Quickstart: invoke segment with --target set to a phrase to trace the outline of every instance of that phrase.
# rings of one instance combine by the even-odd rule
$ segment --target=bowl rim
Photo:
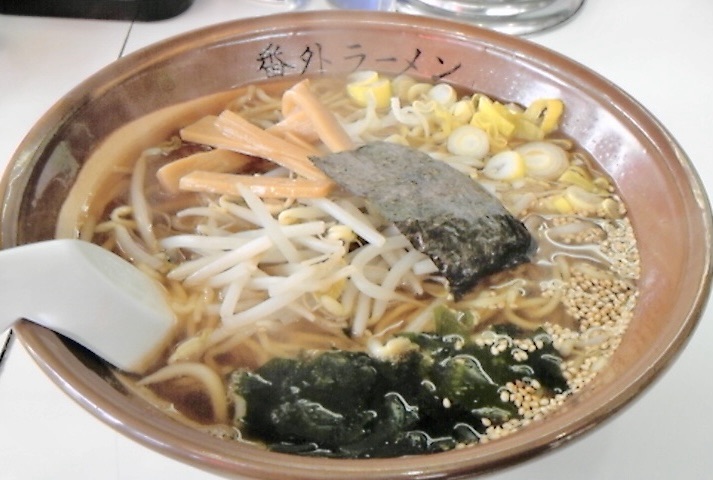
[[[566,420],[560,428],[548,426],[549,421],[532,426],[517,435],[518,445],[506,440],[479,445],[477,470],[471,457],[465,449],[436,454],[443,460],[434,464],[433,456],[408,457],[408,468],[389,459],[351,460],[300,457],[300,467],[295,467],[295,456],[257,450],[227,456],[222,449],[220,458],[205,450],[205,442],[184,439],[172,444],[162,440],[167,431],[181,433],[188,428],[181,425],[167,425],[166,418],[145,418],[140,406],[130,405],[128,411],[112,397],[113,389],[102,388],[103,380],[86,375],[86,368],[77,358],[63,359],[64,346],[53,333],[26,321],[16,326],[19,338],[36,363],[62,390],[92,414],[121,433],[163,454],[220,474],[264,475],[267,470],[273,478],[333,478],[337,475],[355,475],[371,478],[433,478],[486,472],[522,461],[577,438],[608,419],[625,407],[669,367],[696,328],[709,297],[713,270],[709,248],[701,271],[699,286],[685,319],[681,320],[679,328],[649,365],[636,373],[616,395],[604,399],[599,407],[578,418],[565,414],[560,416]],[[81,107],[130,75],[195,47],[196,42],[204,46],[241,36],[276,32],[276,22],[282,25],[299,24],[303,29],[316,30],[325,26],[331,28],[337,23],[420,29],[465,41],[475,39],[491,48],[506,51],[515,58],[536,65],[556,77],[578,78],[589,89],[605,91],[620,112],[630,116],[634,124],[646,133],[655,129],[682,168],[699,203],[706,237],[710,240],[713,235],[711,208],[702,183],[692,163],[675,140],[650,112],[617,86],[581,64],[531,41],[452,21],[390,12],[330,11],[296,12],[225,22],[189,31],[147,46],[111,63],[82,82],[60,99],[33,127],[10,160],[0,188],[4,198],[13,193],[9,180],[13,172],[27,167],[28,153],[40,149],[51,135],[53,125],[60,123]],[[12,246],[12,237],[3,231],[0,235],[3,248]]]

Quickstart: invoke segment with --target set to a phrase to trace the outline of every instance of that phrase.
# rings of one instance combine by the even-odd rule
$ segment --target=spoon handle
[[[35,246],[40,244],[33,244],[0,251],[0,331],[4,332],[25,315],[42,317],[41,313],[44,309],[40,291],[44,288],[46,277],[54,275],[52,271],[58,262],[54,262],[48,258],[47,249]],[[51,264],[46,265],[49,259]]]

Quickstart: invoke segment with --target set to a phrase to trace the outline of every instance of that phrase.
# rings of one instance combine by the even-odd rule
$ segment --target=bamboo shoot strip
[[[330,180],[310,180],[299,178],[269,177],[265,176],[243,175],[203,171],[198,170],[184,175],[180,180],[180,189],[186,191],[209,193],[224,195],[239,196],[240,192],[239,185],[249,187],[252,192],[263,198],[318,198],[325,197],[331,190],[334,185]]]
[[[180,130],[181,138],[185,141],[221,148],[269,160],[294,172],[309,179],[325,179],[324,174],[312,164],[308,157],[319,153],[293,144],[269,133],[232,112],[226,111],[219,117],[207,116]]]
[[[230,172],[235,173],[245,171],[249,165],[255,161],[253,157],[236,152],[224,149],[215,149],[213,150],[196,153],[173,161],[160,168],[157,173],[157,178],[164,189],[171,193],[178,193],[180,189],[179,185],[181,177],[194,171],[198,170],[216,172]]]
[[[305,79],[292,87],[284,93],[282,107],[284,117],[295,114],[297,109],[306,114],[322,142],[333,152],[337,152],[351,149],[356,147],[346,131],[341,125],[336,117],[319,99],[310,89],[309,79]]]
[[[302,140],[308,142],[315,142],[320,139],[311,120],[303,110],[293,110],[280,121],[265,130],[271,133],[286,138],[290,135],[296,136]]]
[[[456,298],[466,293],[483,277],[528,261],[535,248],[534,240],[523,224],[512,216],[496,198],[468,176],[418,150],[395,144],[380,142],[362,146],[357,150],[327,155],[313,160],[325,173],[352,193],[365,197],[410,240],[413,246],[429,256],[449,283],[451,291]]]
[[[253,151],[255,155],[270,160],[303,176],[310,179],[325,179],[324,173],[317,169],[309,159],[310,155],[319,154],[318,149],[308,149],[272,134],[247,120],[238,114],[229,110],[225,110],[216,118],[216,126],[222,134],[243,143],[246,147]]]

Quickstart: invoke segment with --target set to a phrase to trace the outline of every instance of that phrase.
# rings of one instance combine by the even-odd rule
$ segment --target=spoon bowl
[[[88,242],[70,239],[58,239],[29,244],[0,251],[0,331],[4,331],[21,319],[26,319],[70,338],[122,370],[134,373],[143,373],[162,351],[172,334],[175,318],[166,301],[160,285],[139,269],[106,249]]]

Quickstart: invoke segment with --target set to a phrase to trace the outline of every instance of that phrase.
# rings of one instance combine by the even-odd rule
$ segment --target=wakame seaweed
[[[535,241],[522,222],[511,215],[499,200],[474,180],[443,162],[432,159],[428,154],[412,148],[387,142],[374,142],[353,150],[313,158],[314,163],[340,185],[353,193],[364,197],[370,202],[407,237],[414,247],[429,256],[449,283],[451,291],[457,298],[467,293],[481,278],[528,261],[536,248]]]
[[[301,359],[273,359],[255,371],[236,371],[232,379],[232,390],[244,398],[247,406],[241,427],[248,437],[263,441],[273,450],[298,454],[348,458],[389,457],[442,451],[454,448],[458,443],[476,443],[485,431],[483,419],[488,419],[487,424],[498,425],[518,416],[518,408],[500,395],[506,384],[518,380],[537,380],[550,395],[567,390],[567,384],[559,366],[560,358],[544,330],[532,333],[541,347],[528,355],[526,360],[516,361],[509,351],[494,354],[489,346],[480,346],[457,333],[409,334],[404,335],[416,346],[395,361],[378,360],[362,352],[330,351]],[[452,332],[457,323],[468,319],[445,314],[438,323],[442,332]]]

